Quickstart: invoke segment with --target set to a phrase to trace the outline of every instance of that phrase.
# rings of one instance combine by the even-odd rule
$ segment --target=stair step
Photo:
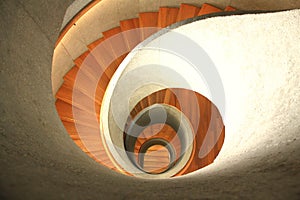
[[[120,21],[120,27],[123,32],[126,31],[133,29],[135,29],[139,28],[139,18],[132,18],[134,19],[129,19]]]
[[[140,102],[142,110],[143,109],[144,109],[149,106],[147,98],[145,98],[141,101]]]
[[[109,43],[110,47],[111,47],[115,57],[119,57],[119,56],[124,54],[124,52],[129,52],[129,50],[122,33],[121,27],[117,27],[113,28],[104,32],[103,31],[103,35],[107,43]]]
[[[176,96],[172,90],[170,89],[166,89],[165,94],[166,94],[165,96],[164,103],[168,104],[172,106],[175,106],[175,108],[177,104],[178,106],[178,102]]]
[[[134,109],[136,113],[139,113],[142,109],[141,105],[139,104],[137,104]]]
[[[141,37],[139,27],[139,18],[134,18],[132,19],[131,19],[120,21],[120,26],[123,33],[124,38],[129,50],[130,51],[136,47],[141,41]]]
[[[231,6],[227,6],[224,10],[225,11],[236,11],[237,9]]]
[[[89,155],[89,152],[84,145],[81,140],[73,140],[76,145],[80,148],[81,148],[82,151],[86,153],[91,157],[93,156]]]
[[[222,10],[216,7],[206,3],[204,3],[201,8],[198,14],[198,16],[209,14],[218,12],[222,12]]]
[[[107,153],[103,146],[102,145],[103,149],[102,147],[100,151],[100,149],[95,151],[92,151],[90,152],[96,155],[98,155],[102,157],[108,157]]]
[[[141,39],[142,41],[149,37],[150,36],[158,31],[159,29],[157,28],[158,24],[158,12],[145,12],[143,13],[139,13],[139,24],[141,28],[147,28],[148,26],[148,29],[141,29]]]
[[[69,106],[73,107],[72,106],[76,107],[76,106],[69,103],[60,99],[57,99],[55,103],[56,107],[57,110],[64,111],[64,107],[69,107]],[[100,106],[95,105],[95,109],[96,113],[98,113],[99,115],[100,111]],[[89,110],[86,110],[86,112],[90,113],[88,114],[93,114],[93,111]],[[76,133],[74,132],[73,132],[74,134]],[[80,107],[79,109],[81,109]]]
[[[88,45],[88,49],[91,51],[99,45],[105,40],[102,36],[101,38],[100,38],[96,40],[90,44]]]
[[[95,47],[91,53],[96,60],[99,64],[101,70],[108,72],[109,70],[108,68],[112,67],[116,58],[115,53],[112,49],[111,44],[105,41],[105,42],[98,43],[101,45],[96,48]],[[111,78],[111,74],[107,76]],[[117,66],[113,67],[116,68]]]
[[[74,123],[72,122],[62,121],[62,122],[64,126],[68,132],[69,135],[72,136],[78,136],[77,130]],[[57,105],[56,103],[56,107],[58,107]]]
[[[102,164],[107,167],[112,169],[114,166],[114,165],[109,158],[105,160],[105,162],[104,160]],[[119,171],[118,170],[118,172],[119,172]]]
[[[74,118],[70,118],[67,116],[61,116],[61,120],[63,121],[76,123],[76,125],[81,125],[79,126],[84,127],[80,129],[82,133],[86,135],[87,134],[96,135],[94,134],[99,134],[100,130],[98,128],[98,131],[89,132],[86,130],[90,129],[88,128],[95,129],[99,126],[98,123],[92,123],[91,120],[90,121],[87,116],[86,118],[82,117],[82,116],[80,117],[85,119],[75,120]],[[90,139],[90,141],[95,141],[95,139]],[[98,138],[97,136],[96,138]]]
[[[157,163],[160,163],[160,165],[163,164],[167,164],[167,165],[169,164],[168,160],[169,156],[168,155],[164,155],[160,156],[156,155],[157,156],[148,155],[144,162],[145,165],[147,162],[147,166],[150,167],[150,166],[153,167],[157,166]]]
[[[74,60],[75,65],[79,66],[80,67],[82,63],[83,63],[85,59],[90,53],[90,51],[88,50],[82,54]]]
[[[91,53],[90,55],[90,51],[88,51],[84,53],[78,58],[74,61],[76,66],[84,71],[89,77],[94,79],[97,80],[99,79],[99,75],[103,73],[102,67],[101,66],[97,61]]]
[[[151,136],[152,137],[154,135],[152,130],[152,126],[148,127],[145,129],[144,130],[142,133],[142,137],[148,140],[148,138],[149,140]]]
[[[93,151],[90,151],[90,152],[93,156],[94,157],[96,158],[94,159],[98,159],[96,161],[102,164],[107,163],[108,163],[109,158],[105,150],[97,150]]]
[[[107,39],[113,36],[121,33],[122,31],[121,32],[121,27],[116,27],[111,29],[110,29],[106,31],[102,32],[104,38]]]
[[[195,17],[199,13],[200,9],[199,7],[188,4],[183,4],[185,3],[181,4],[177,18],[177,22],[185,20],[191,18]]]
[[[157,27],[158,21],[158,12],[145,12],[143,13],[139,13],[139,23],[140,27]]]
[[[143,143],[140,139],[137,139],[136,142],[135,146],[139,149]]]
[[[56,107],[62,121],[77,123],[81,125],[84,125],[84,127],[81,127],[80,131],[81,130],[86,130],[90,132],[95,131],[93,132],[97,132],[99,131],[99,127],[98,123],[95,119],[96,114],[92,114],[89,112],[85,112],[87,111],[77,108],[76,108],[69,104],[63,104],[63,102],[59,101],[56,102]],[[74,117],[73,113],[76,112],[76,116],[79,116],[80,114],[80,119],[74,119]],[[91,130],[92,129],[87,130],[89,126],[90,127],[94,128]],[[88,127],[86,127],[85,126],[85,125],[88,126]]]
[[[178,8],[160,7],[158,17],[158,27],[164,28],[174,23],[176,23],[178,14],[179,12],[179,8]]]
[[[76,107],[90,112],[94,111],[94,107],[95,103],[91,98],[81,92],[77,90],[74,90],[68,86],[64,83],[58,91],[56,95],[56,98],[68,103]],[[73,99],[73,92],[77,93],[76,94],[76,99]]]
[[[103,71],[102,67],[101,66],[97,64],[93,65],[89,65],[88,62],[85,62],[85,64],[79,67],[75,65],[64,77],[64,80],[74,85],[75,84],[71,82],[75,82],[75,79],[78,73],[78,72],[82,72],[83,74],[80,75],[80,78],[87,77],[85,78],[90,79],[91,84],[95,84],[97,88],[96,90],[97,92],[95,93],[101,92],[101,93],[105,92],[106,87],[104,89],[103,86],[106,86],[107,86],[110,80],[110,79],[107,74],[107,72]],[[102,97],[100,96],[96,96],[96,99],[100,101],[97,103],[101,103],[102,99]],[[93,56],[91,54],[91,59],[88,60],[92,60]],[[94,61],[96,60],[90,62],[90,63],[96,62]]]
[[[156,93],[155,97],[156,95],[156,102],[163,103],[164,102],[165,94],[166,91],[164,89],[163,91]]]
[[[147,98],[149,106],[155,104],[156,103],[156,99],[155,95],[152,94],[147,97]]]
[[[98,85],[97,81],[89,78],[83,73],[78,76],[73,72],[65,76],[63,85],[73,90],[77,90],[89,97],[93,102],[94,100],[97,104],[101,104],[102,100],[102,98],[98,96],[95,95],[96,90],[97,92],[97,87],[100,87],[100,85]],[[76,89],[75,86],[75,80],[76,82]],[[77,70],[73,70],[71,71],[75,71]]]
[[[77,127],[79,131],[84,129],[89,133],[91,133],[91,134],[99,131],[100,130],[95,128],[89,127],[87,127],[80,124],[76,124],[76,126],[74,122],[64,121],[62,121],[62,122],[64,126],[68,132],[70,136],[73,140],[79,140],[81,139],[77,132]],[[102,151],[105,151],[103,146],[98,146],[97,148]],[[91,151],[91,153],[95,153],[93,152]]]
[[[107,90],[106,89],[106,88],[111,78],[115,72],[117,68],[118,68],[120,63],[123,61],[124,57],[124,55],[120,56],[122,57],[116,58],[110,63],[111,64],[107,66],[104,72],[107,77],[107,78],[109,81],[103,85],[103,89]]]
[[[100,95],[99,94],[97,91],[95,95],[96,100],[94,102],[95,107],[93,108],[96,110],[94,110],[91,108],[88,110],[85,111],[88,112],[92,114],[95,112],[97,113],[97,117],[99,121],[100,117],[100,114],[99,116],[102,101],[104,94]],[[69,95],[72,95],[69,90],[73,90],[71,85],[69,87],[66,81],[64,84],[64,87],[68,88],[65,90],[70,93],[66,93],[65,96],[66,98],[61,99],[61,98],[56,99],[59,100],[60,100],[69,105],[74,106],[78,108],[84,109],[86,107],[76,105],[72,105],[72,96]],[[93,100],[91,97],[90,100]]]
[[[78,73],[79,69],[77,66],[72,67],[66,74],[65,74],[63,78],[65,82],[67,80],[74,81],[75,81],[75,79]]]
[[[83,130],[81,135],[79,137],[78,133],[77,135],[70,135],[73,140],[84,140],[85,142],[89,142],[96,143],[97,145],[97,149],[95,150],[90,150],[90,153],[94,154],[94,152],[97,152],[98,154],[103,153],[100,155],[106,155],[106,153],[103,146],[102,145],[101,138],[100,141],[97,133],[99,133],[99,128],[97,131],[96,129],[91,131],[88,130],[91,129],[95,129],[92,127],[84,126],[84,128],[81,128],[78,130]],[[83,125],[79,124],[75,125],[77,126],[81,125],[83,127]]]

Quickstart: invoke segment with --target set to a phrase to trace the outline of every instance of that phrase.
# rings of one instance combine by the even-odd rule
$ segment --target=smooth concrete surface
[[[272,146],[265,152],[264,146],[260,147],[261,154],[247,153],[242,160],[238,157],[232,158],[230,167],[221,168],[214,172],[208,173],[203,170],[196,174],[179,178],[164,180],[145,180],[128,177],[115,173],[97,164],[80,150],[71,140],[64,129],[55,110],[53,96],[51,90],[51,64],[54,46],[65,12],[71,1],[51,0],[40,1],[36,0],[1,0],[0,5],[0,39],[1,43],[0,70],[0,93],[1,97],[0,106],[0,156],[0,195],[1,199],[299,199],[299,170],[300,144],[297,138],[282,142],[277,146]],[[299,128],[293,128],[285,127],[281,132],[299,135]]]
[[[61,28],[61,30],[68,24],[73,17],[77,15],[77,13],[92,1],[93,0],[74,0],[72,4],[70,5],[66,11]]]
[[[226,129],[226,135],[223,148],[214,167],[206,167],[213,171],[217,167],[221,168],[233,164],[229,161],[237,155],[240,159],[249,153],[260,155],[259,148],[264,147],[265,151],[286,142],[299,139],[300,109],[300,95],[299,86],[300,72],[299,68],[300,64],[299,54],[300,50],[300,33],[298,27],[300,23],[300,10],[262,14],[219,17],[196,21],[179,27],[161,36],[130,54],[118,69],[110,83],[103,101],[101,113],[104,133],[122,135],[129,112],[135,104],[148,95],[159,90],[161,88],[154,88],[152,84],[162,84],[162,87],[180,87],[194,90],[205,96],[217,105],[222,115]],[[225,93],[226,99],[216,99],[211,86],[204,84],[208,80],[213,79],[213,84],[217,84],[216,75],[208,76],[197,74],[196,67],[202,72],[201,64],[210,69],[215,67],[221,78]],[[183,54],[173,53],[174,41],[190,55],[196,52],[196,56],[201,57],[200,66]],[[200,46],[213,61],[216,66],[210,66],[206,59],[201,53]],[[190,39],[192,44],[181,40],[178,34],[184,35]],[[134,93],[143,85],[144,96]],[[177,60],[183,59],[190,61],[190,66]],[[188,72],[173,73],[181,68]],[[116,146],[120,146],[123,141],[115,142]],[[177,74],[182,75],[175,78],[177,82],[172,81]],[[194,49],[193,44],[198,44],[198,48]],[[183,80],[191,83],[185,85]],[[225,100],[226,109],[222,106]],[[193,79],[193,74],[199,75]],[[156,64],[161,66],[156,68]],[[171,56],[167,55],[166,50]],[[165,66],[169,67],[166,71]],[[291,129],[287,132],[283,131]]]

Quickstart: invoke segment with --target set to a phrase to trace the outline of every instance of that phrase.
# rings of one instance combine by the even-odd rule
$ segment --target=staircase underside
[[[272,105],[278,113],[270,114],[271,119],[270,129],[264,126],[264,120],[256,122],[262,122],[258,131],[252,129],[253,133],[261,132],[263,126],[265,131],[275,136],[260,147],[259,139],[251,138],[257,148],[251,153],[237,150],[231,161],[231,165],[224,165],[219,168],[208,168],[199,174],[194,174],[188,177],[162,181],[154,180],[142,180],[120,175],[100,166],[79,149],[69,137],[55,111],[53,96],[50,80],[53,49],[64,13],[71,1],[52,0],[23,2],[6,0],[0,3],[1,21],[0,38],[5,38],[0,47],[2,54],[0,81],[1,106],[0,134],[1,154],[0,195],[2,199],[58,199],[62,198],[73,199],[99,198],[114,199],[173,198],[171,199],[198,198],[263,198],[298,199],[299,185],[299,120],[299,92],[291,87],[283,87],[268,104],[262,104],[256,111],[267,109],[263,105]],[[299,66],[298,55],[299,49],[293,44],[298,43],[298,29],[292,28],[290,24],[286,23],[282,26],[291,37],[281,36],[274,40],[265,39],[274,46],[267,52],[274,52],[278,49],[286,48],[285,57],[280,58],[291,66]],[[232,1],[234,6],[240,9],[246,8],[267,10],[300,8],[299,2],[292,1]],[[279,21],[284,18],[286,22],[298,19],[299,14],[291,13],[281,14],[277,13],[274,17]],[[243,33],[244,28],[248,27],[249,18],[243,15],[243,18],[234,17],[239,23],[238,30]],[[265,18],[261,14],[258,19],[266,24],[270,23],[269,13]],[[289,70],[289,73],[295,75],[288,80],[299,80],[298,71]],[[271,34],[263,32],[264,27],[256,28],[258,36]],[[284,38],[290,38],[289,43],[279,43]],[[245,145],[250,138],[238,141]],[[247,124],[251,118],[242,121]],[[238,43],[246,40],[234,40]],[[275,58],[282,54],[275,54]],[[274,102],[281,106],[275,106]],[[280,44],[280,48],[275,47]]]

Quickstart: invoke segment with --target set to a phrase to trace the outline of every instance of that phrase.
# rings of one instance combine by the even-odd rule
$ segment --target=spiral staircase
[[[4,0],[0,2],[1,34],[0,91],[1,97],[0,114],[0,199],[237,199],[299,199],[299,112],[299,66],[299,2],[294,0],[278,1],[252,0],[206,1],[223,9],[229,4],[241,10],[250,10],[247,15],[216,13],[197,17],[171,26],[176,28],[176,32],[185,34],[204,47],[218,68],[223,82],[227,101],[225,118],[218,104],[211,100],[220,112],[227,131],[222,148],[214,162],[192,173],[183,170],[167,179],[143,179],[119,165],[114,153],[107,144],[99,145],[103,138],[98,134],[97,138],[89,137],[77,129],[90,130],[87,134],[95,132],[103,121],[101,110],[106,108],[109,95],[105,95],[101,105],[100,114],[90,107],[95,105],[97,95],[90,95],[91,88],[77,88],[79,82],[73,82],[73,94],[81,96],[91,104],[80,104],[76,97],[62,101],[69,106],[60,107],[70,113],[63,124],[55,108],[55,101],[61,100],[53,98],[62,82],[56,78],[61,78],[75,65],[73,61],[86,51],[88,45],[98,38],[102,38],[102,32],[117,26],[118,21],[140,17],[129,12],[135,9],[135,13],[158,11],[160,6],[180,7],[180,1],[101,0],[100,12],[109,18],[101,18],[102,23],[100,28],[90,24],[96,30],[102,30],[91,34],[91,38],[85,37],[84,49],[67,35],[56,43],[62,21],[73,0],[52,0],[36,1]],[[172,87],[150,92],[145,96],[148,102],[141,97],[131,105],[122,128],[129,131],[119,132],[125,149],[124,139],[128,140],[126,159],[134,166],[155,177],[167,173],[181,150],[179,135],[172,126],[164,124],[156,124],[144,129],[136,139],[144,145],[137,143],[130,132],[139,126],[138,118],[148,112],[154,114],[162,108],[178,114],[186,121],[181,105],[179,111],[168,98],[183,88]],[[62,56],[70,58],[72,62],[62,62],[59,73],[51,74],[51,66],[59,60],[53,60],[53,48]],[[71,137],[78,138],[77,143],[87,146],[86,141],[99,141],[94,149],[90,144],[84,153],[69,136],[71,131],[62,125],[66,124],[75,128]],[[77,73],[77,77],[95,76],[94,71],[88,71],[88,59],[84,59]],[[114,73],[106,88],[106,92],[110,92],[117,74],[134,50],[124,59]],[[168,104],[150,104],[158,92]],[[102,158],[108,158],[111,162],[111,168],[104,167]],[[184,2],[200,6],[204,1],[187,0]],[[204,99],[208,95],[198,91],[193,97]],[[68,53],[58,50],[62,47],[70,47],[68,42],[74,45],[74,49],[67,49]],[[76,37],[78,32],[73,28],[69,30]],[[147,46],[147,41],[141,41],[140,47]],[[148,42],[159,35],[155,34],[148,38]],[[189,95],[195,90],[183,90]],[[102,157],[99,147],[106,151]],[[51,87],[51,77],[55,79],[53,87]],[[119,16],[119,11],[125,11],[123,16]],[[100,44],[107,43],[114,35]],[[93,115],[93,119],[89,121],[89,114]],[[87,29],[80,32],[87,35]],[[159,133],[155,137],[151,138],[153,133]],[[171,145],[166,145],[166,141],[171,141]],[[87,117],[86,120],[73,121]],[[170,154],[169,147],[175,153]],[[76,29],[81,25],[77,22]],[[103,73],[98,69],[97,73]],[[125,176],[117,172],[129,175]]]
[[[87,46],[88,50],[74,60],[74,66],[64,77],[64,81],[62,85],[55,95],[57,99],[55,104],[60,117],[66,129],[73,140],[84,152],[101,164],[116,171],[131,175],[126,170],[117,168],[110,153],[98,136],[100,132],[100,112],[103,98],[108,85],[115,71],[130,51],[134,49],[137,45],[158,31],[173,24],[187,19],[219,12],[230,11],[235,11],[235,8],[228,6],[223,10],[206,3],[199,7],[182,3],[180,8],[172,7],[160,7],[157,12],[149,12],[139,13],[139,18],[135,18],[121,21],[119,26],[103,32],[103,36]],[[225,129],[219,113],[216,107],[207,99],[198,93],[182,89],[167,89],[150,94],[138,103],[132,110],[125,129],[131,124],[133,119],[143,110],[155,104],[164,104],[172,106],[176,108],[184,114],[190,121],[193,127],[194,137],[192,152],[180,171],[171,176],[177,176],[189,173],[206,166],[213,162],[221,149],[225,135]],[[185,152],[175,131],[172,127],[162,124],[154,124],[147,127],[138,135],[132,151],[136,156],[133,163],[139,163],[138,155],[143,145],[154,138],[164,140],[173,147],[176,155],[172,163],[173,167],[183,155]],[[204,139],[207,133],[210,123],[216,124],[211,137],[209,136],[212,142],[216,137],[217,141],[208,155],[201,159],[196,156],[201,148]],[[166,153],[159,154],[154,151],[163,148],[159,145],[150,148],[154,153],[147,154],[147,164],[146,168],[155,168],[156,165],[169,159]],[[94,149],[87,149],[80,137],[78,133],[78,129],[84,132],[83,134],[89,135],[89,142],[93,143]],[[80,83],[75,87],[76,78],[79,71],[82,71],[82,77]],[[195,112],[199,106],[201,109],[200,120],[197,121]],[[79,120],[74,118],[73,112],[79,113],[83,117]],[[94,48],[104,43],[104,48],[100,50]],[[117,35],[120,37],[114,37],[114,42],[104,42]],[[121,48],[125,52],[121,56],[117,56]],[[193,102],[192,95],[196,95],[198,102]],[[96,85],[96,92],[92,89],[91,85]],[[106,65],[110,59],[113,60],[107,67]],[[100,80],[98,76],[100,70],[102,73]],[[73,98],[74,93],[81,98]],[[184,99],[180,105],[178,98]],[[162,130],[158,132],[159,126],[163,126]],[[165,170],[155,169],[160,172]],[[126,130],[123,137],[126,138]],[[97,121],[93,120],[96,115]]]

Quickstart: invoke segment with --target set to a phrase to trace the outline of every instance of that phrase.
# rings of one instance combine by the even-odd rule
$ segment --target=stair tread
[[[119,27],[115,27],[103,32],[102,33],[105,39],[107,39],[113,36],[122,32],[121,27],[117,26]]]
[[[78,108],[85,110],[93,111],[94,109],[94,101],[89,97],[83,93],[77,90],[72,89],[71,87],[65,84],[65,81],[64,83],[60,88],[56,94],[56,98],[66,102]],[[79,98],[73,99],[73,92],[76,92],[76,97],[78,97]]]
[[[113,28],[102,33],[104,37],[106,41],[107,39],[106,43],[109,43],[109,45],[111,48],[113,53],[116,58],[123,54],[125,53],[123,52],[128,52],[129,50],[122,33],[121,27],[118,26],[118,27]]]
[[[174,23],[176,23],[178,14],[179,12],[179,8],[178,8],[160,7],[158,17],[158,27],[164,28]]]
[[[231,6],[227,6],[224,10],[225,11],[236,11],[237,9]]]
[[[122,31],[125,31],[133,29],[139,28],[139,18],[131,18],[133,19],[129,19],[120,21],[120,27]]]
[[[57,102],[64,102],[64,106],[73,106],[77,108],[84,109],[86,108],[84,106],[80,106],[73,104],[72,103],[72,96],[71,92],[69,88],[63,88],[64,92],[68,92],[66,93],[65,94],[65,98],[63,98],[57,97],[56,103]],[[95,103],[95,111],[98,113],[100,113],[101,104],[99,104]],[[89,113],[93,114],[94,110],[90,109],[86,109],[85,111]],[[98,118],[101,116],[97,115]],[[64,87],[66,87],[65,85]]]
[[[222,12],[222,10],[216,7],[206,3],[204,3],[201,8],[198,14],[198,16],[209,14],[218,12]]]
[[[78,72],[79,72],[79,69],[88,77],[94,81],[95,83],[99,80],[99,76],[104,73],[100,65],[90,52],[91,51],[87,51],[84,53],[75,60],[75,66],[69,70],[65,76],[64,75],[64,80],[74,81]]]
[[[77,74],[79,70],[80,69],[76,66],[74,66],[64,75],[63,79],[66,81],[67,80],[74,80],[77,75]]]
[[[132,19],[131,19],[120,21],[120,26],[123,33],[123,35],[129,50],[130,51],[138,45],[141,41],[141,37],[139,27],[139,18],[134,18]]]
[[[80,147],[82,151],[88,154],[89,154],[89,152],[84,145],[81,140],[74,140],[74,142],[78,147],[79,145],[79,149]]]
[[[88,50],[82,54],[74,60],[74,62],[77,66],[81,66],[81,65],[84,61],[86,57],[90,54],[90,51]]]
[[[93,131],[99,131],[98,124],[98,120],[95,120],[96,115],[94,112],[94,114],[78,108],[76,108],[69,104],[67,104],[62,101],[56,101],[56,108],[59,114],[60,118],[64,121],[71,122],[75,122],[82,125],[87,125],[94,128]],[[76,112],[76,116],[80,116],[80,119],[74,119],[74,112]],[[79,130],[87,130],[87,127],[84,127]]]
[[[141,12],[143,13],[139,13],[139,21],[140,27],[157,27],[158,19],[158,12]]]
[[[101,69],[104,70],[106,70],[109,65],[116,59],[115,53],[112,49],[111,44],[110,45],[107,41],[103,40],[102,42],[98,43],[98,44],[97,48],[94,48],[92,52],[91,50],[91,53],[96,60],[99,64]]]
[[[91,51],[99,45],[106,39],[102,37],[96,40],[90,44],[88,45],[88,49]]]
[[[71,74],[65,77],[65,80],[63,84],[65,86],[73,91],[79,91],[93,101],[98,104],[101,104],[102,100],[102,97],[100,96],[95,95],[96,90],[97,92],[97,87],[100,87],[100,85],[98,85],[97,81],[89,78],[89,77],[85,76],[87,75],[83,73],[78,76],[72,77]],[[76,82],[76,87],[75,84],[75,80]],[[72,93],[72,97],[74,96]]]
[[[142,12],[144,13],[139,13],[139,24],[141,28],[145,28],[143,29],[141,29],[141,39],[142,41],[149,37],[151,35],[158,31],[159,29],[157,28],[158,24],[158,12]]]
[[[199,12],[200,8],[196,6],[188,4],[183,4],[185,3],[181,4],[178,14],[177,18],[177,22],[191,18],[196,17]]]

